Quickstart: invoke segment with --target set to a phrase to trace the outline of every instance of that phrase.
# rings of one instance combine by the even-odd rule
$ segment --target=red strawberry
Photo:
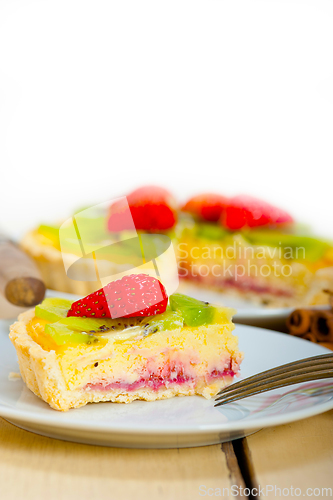
[[[191,198],[182,208],[183,211],[189,212],[198,217],[208,221],[218,221],[222,214],[228,201],[227,198],[217,194],[208,193],[206,194],[198,195]]]
[[[266,202],[249,196],[236,196],[230,200],[226,208],[221,217],[221,224],[225,227],[232,230],[237,230],[246,227],[253,227],[286,223],[292,223],[293,219],[288,213],[283,210],[273,206]]]
[[[109,232],[119,232],[125,230],[129,230],[133,229],[133,218],[127,202],[125,198],[123,198],[112,203],[109,210],[108,227]]]
[[[163,313],[166,309],[168,300],[167,294],[165,288],[159,280],[146,274],[133,274],[112,282],[88,296],[73,303],[66,316],[105,318],[110,318],[144,316],[150,316]]]
[[[166,189],[155,186],[145,186],[135,190],[128,195],[127,199],[131,215],[124,209],[124,203],[118,202],[112,205],[110,210],[110,214],[108,222],[108,227],[110,231],[117,231],[132,228],[131,224],[127,223],[133,219],[136,230],[153,231],[164,231],[172,228],[175,224],[177,219],[175,208],[175,202],[172,196]]]

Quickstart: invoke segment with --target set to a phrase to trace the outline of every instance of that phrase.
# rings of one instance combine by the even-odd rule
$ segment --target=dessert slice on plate
[[[173,397],[197,394],[209,398],[215,395],[237,375],[243,355],[238,349],[238,338],[232,334],[234,326],[231,320],[234,310],[205,303],[181,294],[173,294],[168,299],[164,286],[156,279],[143,274],[127,276],[118,280],[74,303],[63,299],[45,299],[41,305],[21,315],[11,328],[10,337],[17,351],[21,375],[29,389],[55,409],[64,411],[82,406],[90,402],[110,401],[128,403],[137,399],[149,401]]]

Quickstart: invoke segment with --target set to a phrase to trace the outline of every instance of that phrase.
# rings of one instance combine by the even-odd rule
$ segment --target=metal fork
[[[303,382],[328,378],[333,378],[333,353],[320,355],[304,359],[283,365],[260,373],[245,379],[223,389],[219,393],[215,401],[220,401],[213,406],[223,405],[232,402],[257,394],[269,391],[278,388]]]

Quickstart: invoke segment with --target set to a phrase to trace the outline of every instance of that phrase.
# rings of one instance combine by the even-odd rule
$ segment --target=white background
[[[0,228],[16,237],[40,222],[55,221],[70,214],[72,210],[125,194],[132,188],[145,183],[161,184],[171,189],[182,202],[191,194],[203,191],[227,193],[251,193],[290,210],[296,218],[312,224],[316,232],[333,236],[333,1],[255,0],[177,0],[57,1],[0,0],[0,165],[1,171]]]

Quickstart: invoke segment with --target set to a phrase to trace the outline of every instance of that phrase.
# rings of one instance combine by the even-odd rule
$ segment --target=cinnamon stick
[[[311,327],[311,331],[316,337],[319,342],[333,342],[333,311],[322,311],[316,311],[312,319]]]
[[[311,323],[314,313],[311,309],[296,309],[291,313],[287,319],[286,323],[290,333],[297,336],[302,336],[309,331],[311,327]]]

